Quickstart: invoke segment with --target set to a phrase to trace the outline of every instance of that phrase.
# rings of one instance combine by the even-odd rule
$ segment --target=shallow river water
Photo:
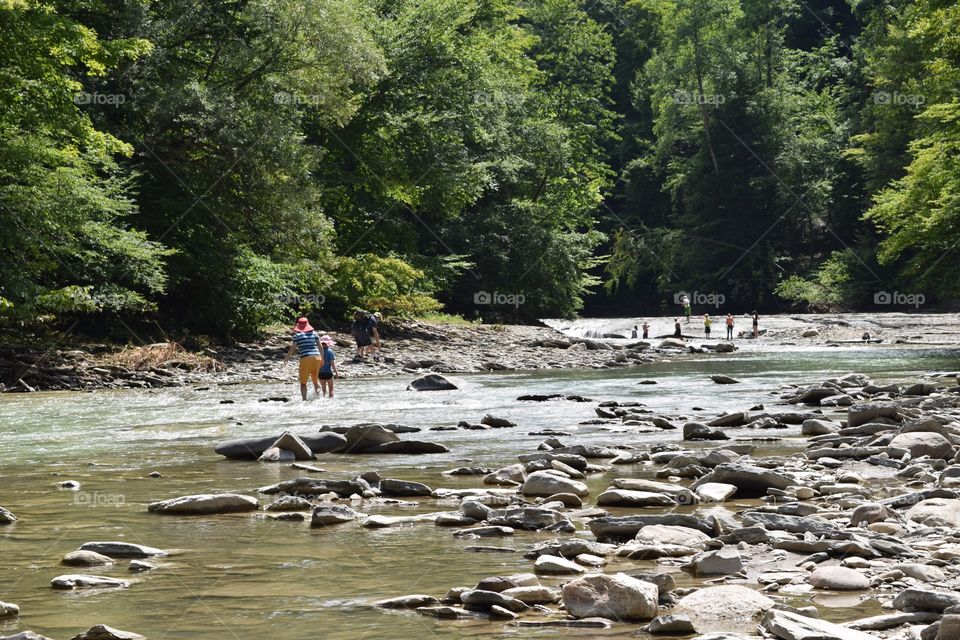
[[[913,378],[926,372],[958,368],[960,354],[954,350],[859,347],[771,347],[636,368],[471,375],[461,391],[420,393],[405,391],[406,378],[343,380],[336,399],[303,403],[261,402],[267,396],[296,396],[293,385],[266,383],[195,389],[0,395],[0,503],[21,518],[14,526],[0,527],[0,600],[20,604],[21,618],[0,622],[0,636],[28,628],[57,639],[67,638],[97,623],[146,634],[151,640],[249,638],[441,638],[632,637],[637,625],[619,625],[610,630],[536,630],[483,621],[449,622],[371,608],[375,600],[412,593],[443,594],[449,587],[471,585],[484,576],[532,571],[532,562],[521,557],[528,546],[551,536],[518,531],[516,537],[478,543],[516,549],[516,553],[474,553],[463,549],[478,542],[453,538],[450,529],[423,523],[370,531],[353,524],[312,531],[307,523],[265,520],[243,515],[200,517],[159,516],[145,512],[149,502],[192,493],[231,491],[253,494],[258,487],[303,474],[286,466],[224,460],[211,451],[215,442],[236,437],[314,431],[322,424],[346,425],[366,421],[394,422],[424,428],[423,433],[400,436],[442,442],[451,452],[432,456],[320,456],[315,464],[329,470],[322,478],[349,478],[369,470],[438,487],[481,487],[481,477],[443,477],[441,471],[468,463],[496,467],[516,462],[516,454],[532,452],[545,437],[528,434],[546,428],[575,432],[564,441],[616,445],[679,440],[679,433],[620,434],[577,423],[594,418],[595,403],[515,401],[527,393],[577,393],[599,400],[635,400],[676,421],[750,407],[760,401],[773,410],[782,383],[805,383],[857,370],[880,380]],[[62,555],[91,540],[123,540],[177,551],[159,561],[160,569],[142,574],[129,573],[125,560],[105,569],[80,570],[59,565]],[[63,592],[49,588],[55,575],[85,572],[133,579],[130,589]],[[519,423],[509,430],[430,432],[428,427],[478,421],[487,412]],[[615,477],[652,477],[650,467],[624,466],[588,480],[593,497]],[[456,505],[423,498],[418,506],[361,508],[370,513],[396,514],[454,510]],[[800,449],[792,431],[771,433],[738,432],[733,437],[776,435],[784,440],[757,445],[779,453]],[[876,604],[848,599],[823,603],[838,608],[824,617],[850,619],[849,607],[871,612]],[[721,372],[744,381],[739,385],[714,385],[707,375]],[[56,483],[69,479],[82,483],[79,491],[58,491]],[[632,562],[622,568],[651,567],[654,563]],[[748,503],[734,500],[726,505],[734,511]],[[656,385],[638,385],[644,378],[658,381]],[[678,572],[679,584],[692,584]]]

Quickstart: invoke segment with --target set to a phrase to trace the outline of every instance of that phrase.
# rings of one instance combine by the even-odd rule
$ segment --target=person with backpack
[[[322,359],[319,344],[319,336],[306,317],[302,317],[297,320],[292,333],[292,341],[284,359],[285,364],[296,351],[299,355],[299,382],[302,401],[307,401],[307,382],[312,379],[315,392],[315,397],[319,397],[320,391],[319,376]]]
[[[340,376],[337,368],[335,354],[332,348],[334,341],[329,335],[324,335],[319,340],[322,360],[319,372],[319,377],[322,394],[330,398],[334,397],[334,378]]]
[[[361,360],[364,358],[367,348],[372,345],[372,341],[369,328],[369,323],[366,312],[361,310],[357,310],[354,315],[354,320],[351,326],[351,332],[356,344],[356,350],[355,359]]]

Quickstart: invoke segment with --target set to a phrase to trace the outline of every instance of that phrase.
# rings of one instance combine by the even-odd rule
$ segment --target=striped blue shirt
[[[317,342],[319,338],[318,334],[314,331],[308,332],[294,332],[293,339],[298,348],[300,357],[315,356],[319,356],[320,353]]]

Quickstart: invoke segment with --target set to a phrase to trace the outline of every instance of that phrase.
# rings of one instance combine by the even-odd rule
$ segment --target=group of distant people
[[[648,339],[650,326],[645,320],[641,325],[634,325],[631,334],[631,338],[637,338]],[[735,319],[733,315],[729,313],[725,317],[726,340],[734,340]],[[755,339],[759,337],[759,313],[755,310],[751,313],[752,327],[751,337]],[[684,294],[681,301],[687,325],[691,320],[692,310],[689,298]],[[709,314],[703,314],[704,335],[707,339],[711,337],[712,325],[713,320]],[[683,340],[683,329],[679,318],[675,318],[673,337]]]
[[[293,354],[299,355],[299,369],[298,373],[301,397],[305,402],[308,394],[308,383],[312,380],[315,398],[322,396],[334,398],[334,379],[340,377],[333,348],[335,341],[328,334],[321,335],[311,326],[307,317],[301,317],[296,322],[291,333],[291,343],[284,359],[285,364]],[[350,330],[356,344],[355,361],[364,361],[369,354],[375,362],[380,360],[378,352],[381,347],[379,327],[382,316],[379,312],[373,313],[357,310]]]

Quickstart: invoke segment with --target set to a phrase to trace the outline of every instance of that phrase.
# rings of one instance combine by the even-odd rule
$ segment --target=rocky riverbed
[[[424,457],[447,449],[426,447],[418,426],[366,424],[220,444],[208,457],[255,460],[222,464],[293,466],[294,477],[260,487],[238,484],[229,491],[158,496],[143,510],[158,519],[178,521],[201,517],[236,527],[237,518],[266,519],[336,537],[346,531],[434,530],[448,532],[449,548],[438,544],[431,553],[453,564],[459,554],[524,554],[528,570],[490,576],[427,593],[368,593],[371,605],[388,614],[435,619],[434,634],[457,634],[457,625],[479,620],[504,630],[576,628],[578,634],[637,632],[712,640],[764,637],[786,640],[955,640],[960,617],[960,388],[954,375],[878,384],[863,375],[852,374],[809,385],[789,384],[739,410],[711,416],[692,407],[686,414],[665,415],[626,400],[591,401],[596,424],[610,431],[607,444],[579,443],[575,432],[543,432],[539,447],[521,450],[498,466],[465,465],[448,468],[441,483],[414,478]],[[111,593],[136,588],[187,552],[98,538],[67,551],[62,561],[70,569],[50,580],[52,589]],[[411,455],[410,471],[401,478],[369,469],[363,460],[375,454]],[[511,421],[491,415],[456,429],[491,429],[506,439],[517,427]],[[39,523],[0,508],[0,527],[24,536]],[[758,446],[788,429],[802,435],[788,455]],[[590,402],[588,398],[529,393],[517,399],[524,404]],[[869,603],[862,616],[839,616],[830,599]],[[136,638],[136,633],[92,628],[73,638]],[[21,615],[15,587],[0,608],[7,620]],[[663,433],[662,442],[630,443],[634,433]],[[125,562],[129,577],[103,574],[103,569]],[[336,461],[338,474],[323,471]]]

